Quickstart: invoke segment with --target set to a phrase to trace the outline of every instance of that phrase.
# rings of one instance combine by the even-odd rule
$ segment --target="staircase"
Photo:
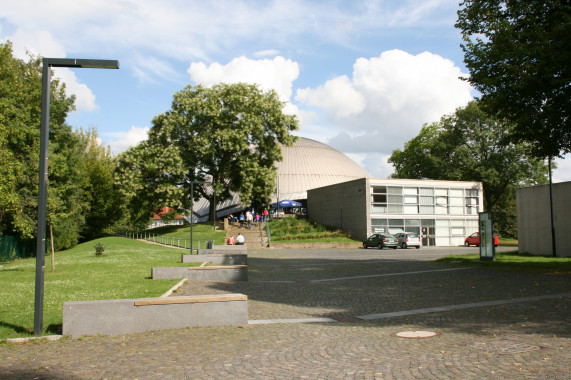
[[[247,229],[247,223],[244,223],[244,227],[240,228],[239,226],[239,222],[235,222],[233,223],[228,223],[228,227],[226,230],[226,234],[227,238],[233,235],[236,240],[236,236],[240,233],[245,237],[245,243],[246,247],[253,249],[263,248],[267,247],[267,239],[265,227],[265,223],[260,221],[258,226],[255,222],[252,225],[251,229]]]

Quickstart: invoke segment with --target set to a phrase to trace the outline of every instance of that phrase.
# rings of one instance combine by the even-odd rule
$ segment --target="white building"
[[[308,214],[310,219],[323,224],[337,227],[362,241],[370,234],[380,232],[394,233],[404,231],[418,233],[422,238],[423,245],[450,246],[462,245],[466,236],[478,230],[478,212],[483,211],[483,191],[481,182],[362,178],[355,180],[319,188],[308,191]]]

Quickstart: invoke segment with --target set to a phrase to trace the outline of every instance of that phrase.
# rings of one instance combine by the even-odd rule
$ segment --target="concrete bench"
[[[244,245],[215,245],[210,249],[198,249],[198,253],[199,255],[215,253],[234,254],[236,253],[245,254],[247,253],[247,247]]]
[[[189,263],[206,262],[215,264],[236,265],[247,265],[247,253],[208,253],[210,254],[188,255],[182,255],[182,263]]]
[[[178,279],[187,278],[190,280],[215,281],[248,281],[248,269],[247,265],[226,265],[222,266],[185,267],[174,267],[152,268],[151,279]]]
[[[174,329],[199,326],[217,326],[244,325],[248,323],[247,296],[243,294],[220,294],[216,295],[183,296],[133,299],[64,302],[63,309],[63,335],[70,335],[75,338],[85,335],[116,335],[168,329]]]

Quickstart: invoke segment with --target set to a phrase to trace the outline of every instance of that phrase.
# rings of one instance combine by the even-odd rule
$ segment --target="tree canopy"
[[[490,115],[496,115],[512,122],[514,126],[508,137],[513,141],[530,142],[533,154],[541,158],[554,157],[571,152],[571,123],[570,118],[571,102],[571,4],[568,0],[464,0],[459,11],[456,26],[463,33],[465,62],[471,74],[468,80],[481,94],[482,105]]]
[[[148,139],[120,156],[116,179],[130,201],[128,208],[132,211],[131,219],[134,224],[148,223],[151,211],[164,206],[174,207],[180,210],[189,209],[191,183],[195,181],[194,190],[196,199],[203,198],[211,200],[210,217],[214,217],[213,186],[216,190],[216,204],[230,198],[232,192],[239,192],[242,203],[248,206],[254,202],[260,205],[268,202],[275,188],[276,162],[282,159],[280,144],[292,145],[296,138],[289,133],[299,127],[296,118],[282,112],[283,105],[274,91],[264,92],[254,85],[239,83],[235,84],[218,84],[209,88],[201,86],[188,86],[174,94],[171,110],[154,117]],[[212,185],[198,183],[211,181]]]
[[[479,107],[477,102],[471,102],[464,108],[458,108],[454,114],[443,116],[439,122],[424,126],[418,136],[407,142],[403,150],[395,150],[389,159],[395,168],[394,178],[446,180],[478,181],[483,183],[484,193],[484,205],[487,210],[494,211],[499,232],[509,236],[516,236],[515,189],[522,185],[542,184],[547,182],[547,168],[545,162],[533,156],[529,144],[523,143],[516,144],[503,142],[514,126],[488,116]]]
[[[100,145],[94,127],[86,132],[73,130],[65,121],[67,116],[74,108],[74,97],[66,97],[65,86],[56,78],[51,81],[49,166],[48,171],[48,204],[47,213],[48,223],[53,226],[55,249],[63,249],[73,246],[83,237],[92,237],[114,222],[118,216],[109,211],[109,207],[114,206],[114,196],[102,190],[113,186],[112,175],[115,165],[109,151]],[[0,44],[0,235],[11,235],[24,240],[35,238],[37,231],[37,220],[42,72],[41,58],[31,57],[27,62],[13,57],[11,43]]]

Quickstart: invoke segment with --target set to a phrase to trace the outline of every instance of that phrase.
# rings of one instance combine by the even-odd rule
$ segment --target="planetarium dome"
[[[362,178],[368,178],[372,177],[369,173],[341,152],[323,143],[307,138],[299,137],[291,147],[282,146],[282,161],[277,163],[279,192],[272,195],[271,203],[275,203],[277,199],[282,200],[286,199],[300,201],[305,201],[307,197],[307,190]],[[234,193],[232,198],[224,201],[217,206],[217,216],[222,217],[240,211],[245,207],[240,202],[239,194]],[[194,204],[193,213],[195,222],[208,220],[209,200],[201,199]]]
[[[367,171],[341,152],[325,144],[308,138],[299,137],[291,147],[282,146],[283,161],[277,163],[279,194],[274,194],[272,202],[275,202],[277,198],[281,199],[300,200],[307,199],[307,190],[366,177],[372,177]]]

